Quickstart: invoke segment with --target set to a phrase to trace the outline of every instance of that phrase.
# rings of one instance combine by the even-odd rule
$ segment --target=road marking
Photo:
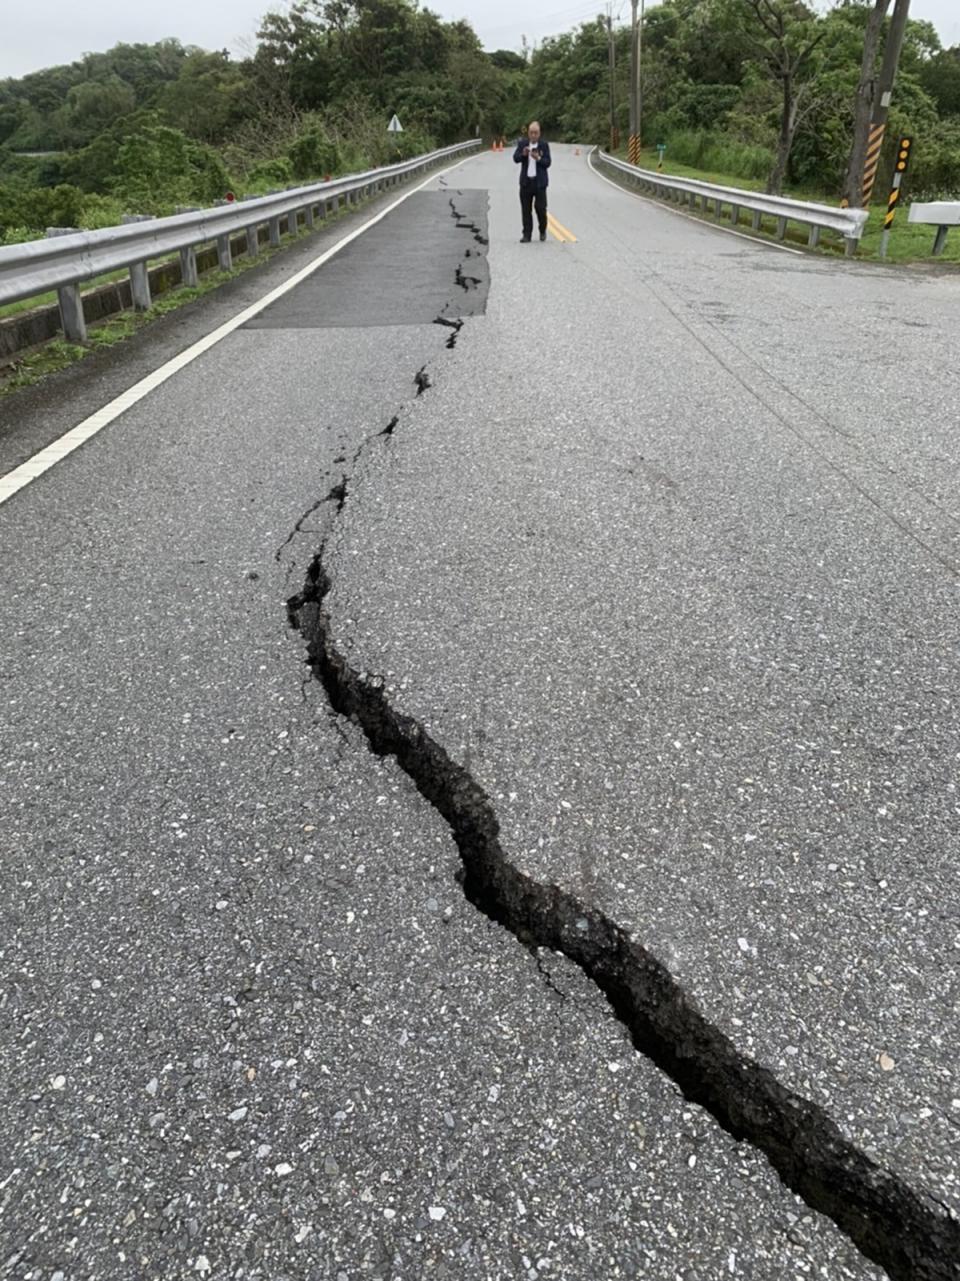
[[[642,199],[669,213],[680,216],[701,226],[746,240],[755,245],[800,256],[805,256],[802,250],[783,245],[750,235],[719,223],[700,218],[639,192],[635,192],[610,179],[599,172],[593,162],[593,153],[587,156],[587,162],[594,175],[623,193]]]
[[[547,217],[548,229],[555,238],[562,243],[577,243],[576,236],[555,219],[552,213],[548,212]]]
[[[465,164],[471,155],[428,177],[314,259],[289,279],[125,391],[20,465],[0,477],[0,506],[83,444],[157,388],[302,282],[348,245],[386,217],[408,199],[431,183]]]

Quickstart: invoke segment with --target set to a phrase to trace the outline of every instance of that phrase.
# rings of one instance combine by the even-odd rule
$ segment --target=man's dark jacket
[[[549,143],[542,139],[536,144],[536,148],[540,150],[540,157],[537,162],[537,171],[535,179],[528,179],[527,174],[527,167],[528,157],[523,155],[523,148],[531,144],[527,138],[521,137],[517,145],[514,155],[514,161],[521,165],[520,176],[520,183],[522,187],[529,185],[534,186],[538,190],[546,189],[549,184],[548,170],[551,163],[551,159]]]

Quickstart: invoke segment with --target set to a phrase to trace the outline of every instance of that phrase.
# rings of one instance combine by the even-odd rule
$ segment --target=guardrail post
[[[132,298],[134,309],[140,311],[150,310],[152,302],[147,260],[131,264],[129,271]],[[126,225],[152,220],[152,215],[123,215],[121,224]]]
[[[57,291],[61,323],[65,337],[68,341],[83,343],[88,339],[81,292],[78,284],[72,284],[61,288]]]
[[[83,309],[83,300],[78,284],[64,284],[56,293],[56,300],[60,305],[60,326],[63,330],[63,336],[69,342],[87,342],[87,324]],[[80,227],[46,227],[46,240],[53,240],[54,236],[77,236]]]
[[[752,215],[751,224],[753,230],[757,232],[761,231],[762,223],[762,213],[755,210]]]
[[[79,284],[73,283],[57,289],[61,323],[65,338],[69,341],[83,343],[88,338]],[[46,229],[46,237],[50,238],[79,233],[79,228],[55,228],[51,227]]]
[[[306,230],[314,230],[315,222],[314,208],[313,204],[308,204],[304,210]]]
[[[196,287],[199,282],[199,275],[197,266],[195,245],[180,249],[179,253],[181,272],[181,286],[191,288]],[[174,208],[175,215],[198,211],[200,207],[195,205],[187,206],[179,205]]]
[[[232,253],[230,239],[230,235],[228,234],[217,237],[218,266],[221,271],[228,272],[232,270]]]
[[[292,211],[287,216],[287,232],[289,236],[294,237],[298,236],[298,218],[297,211]]]
[[[776,224],[776,240],[785,240],[787,227],[787,217],[778,217]]]
[[[722,199],[718,197],[715,201],[715,216],[718,221],[722,219]]]
[[[280,225],[280,218],[277,216],[269,219],[269,243],[272,248],[276,248],[280,247],[281,240]]]
[[[142,311],[149,310],[152,304],[152,299],[148,272],[146,262],[140,262],[131,265],[129,270],[133,305],[135,310]]]
[[[813,248],[817,247],[819,243],[821,229],[814,224],[810,229],[808,237],[808,247]]]
[[[940,225],[937,230],[932,251],[933,256],[941,256],[946,243],[949,226],[945,225]]]
[[[179,251],[181,271],[181,284],[186,287],[196,287],[199,282],[199,276],[195,248],[191,246]]]
[[[255,223],[247,226],[245,230],[246,244],[246,252],[249,257],[257,257],[260,251],[259,240],[259,225]],[[259,198],[255,196],[250,195],[241,197],[241,202],[246,202]]]
[[[737,226],[739,224],[740,216],[740,207],[735,204],[731,205],[730,221],[733,226]]]

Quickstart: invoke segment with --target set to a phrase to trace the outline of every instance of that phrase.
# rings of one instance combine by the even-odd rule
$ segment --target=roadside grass
[[[232,269],[226,272],[217,269],[204,273],[197,287],[178,287],[156,297],[150,309],[144,312],[129,310],[118,313],[90,328],[86,344],[70,343],[61,338],[52,340],[0,369],[0,399],[79,362],[94,352],[120,344],[146,327],[154,320],[214,291],[224,284],[280,255],[293,241],[286,237],[279,248],[261,245],[257,258],[244,256],[236,260]],[[317,224],[316,231],[321,230],[363,208],[369,202],[361,199],[355,206],[346,205]],[[24,309],[42,305],[43,299],[31,299]],[[124,278],[127,272],[111,273],[111,278]],[[295,239],[302,241],[307,233],[302,228]],[[56,293],[50,296],[55,302]]]
[[[903,207],[897,213],[891,234],[886,261],[892,263],[930,262],[935,263],[960,263],[960,228],[948,236],[944,252],[936,259],[932,254],[935,228],[907,222],[907,208]],[[663,162],[663,173],[751,191],[763,191],[763,180],[745,179],[738,175],[712,170],[697,169],[671,161],[667,153]],[[869,220],[857,254],[858,259],[880,261],[879,248],[886,206],[882,199],[871,207]],[[835,205],[840,202],[821,191],[792,187],[785,194],[801,199]],[[658,157],[655,149],[643,149],[639,167],[656,171]],[[799,227],[788,227],[787,240],[794,245],[806,247],[806,232]],[[820,248],[827,253],[843,253],[843,243],[838,237],[834,243],[824,234]],[[762,229],[773,232],[773,220],[763,220]],[[714,221],[711,216],[696,212],[694,216],[702,217],[707,222]],[[626,159],[625,148],[617,152],[619,158]],[[739,229],[751,235],[748,224]]]

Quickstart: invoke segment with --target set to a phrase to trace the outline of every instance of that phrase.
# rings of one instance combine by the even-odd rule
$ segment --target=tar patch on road
[[[450,189],[416,193],[386,218],[348,246],[303,283],[250,321],[246,329],[362,328],[432,323],[438,316],[465,317],[484,313],[489,289],[487,191]]]

